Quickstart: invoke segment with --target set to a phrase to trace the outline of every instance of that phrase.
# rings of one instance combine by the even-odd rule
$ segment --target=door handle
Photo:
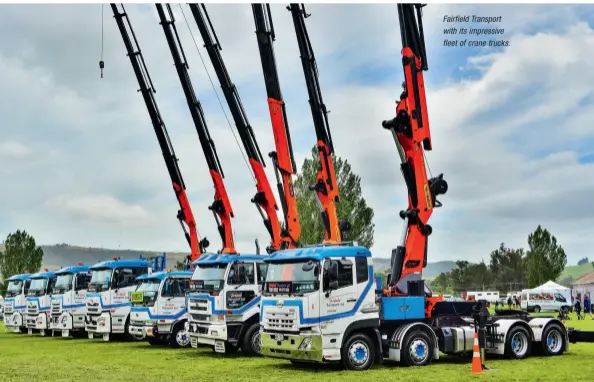
[[[358,300],[354,299],[347,299],[348,304],[349,303],[351,302],[355,302]]]

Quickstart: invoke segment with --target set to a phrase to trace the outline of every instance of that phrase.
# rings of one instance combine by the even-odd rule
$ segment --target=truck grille
[[[133,326],[144,326],[145,322],[141,321],[130,321],[130,325]]]
[[[12,314],[13,310],[13,307],[11,306],[5,306],[4,309],[4,313],[5,315]]]
[[[210,316],[209,315],[201,314],[191,314],[191,319],[194,321],[209,321]]]
[[[52,315],[60,315],[61,313],[61,305],[59,301],[58,302],[54,302],[52,303],[51,312]]]
[[[274,308],[270,308],[265,311],[263,323],[264,327],[271,330],[286,331],[298,331],[299,329],[297,322],[297,309],[283,310]]]
[[[195,298],[189,300],[189,310],[191,314],[202,313],[202,314],[207,312],[208,310],[208,305],[209,301],[206,299],[193,299]]]
[[[28,308],[27,310],[27,314],[30,315],[37,315],[38,313],[38,309],[36,308]]]

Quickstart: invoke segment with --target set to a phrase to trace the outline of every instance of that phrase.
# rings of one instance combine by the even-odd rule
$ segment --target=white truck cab
[[[30,279],[31,281],[27,294],[26,303],[27,303],[26,320],[26,326],[29,334],[33,334],[33,330],[39,330],[40,335],[45,336],[46,332],[49,328],[50,316],[51,297],[54,292],[55,285],[57,277],[54,272],[44,269],[44,271],[31,275]]]
[[[125,334],[129,332],[130,319],[129,317],[131,305],[130,300],[130,293],[136,289],[136,279],[143,274],[152,273],[152,267],[150,262],[145,260],[125,260],[116,259],[109,261],[101,262],[90,267],[91,279],[86,301],[85,329],[90,340],[97,335],[102,337],[104,341],[110,341],[110,334]]]
[[[26,296],[31,282],[30,278],[31,274],[21,274],[17,275],[13,275],[7,279],[8,283],[7,290],[5,296],[3,310],[4,315],[3,316],[5,331],[12,331],[15,333],[19,333],[25,329]]]
[[[267,265],[262,261],[267,257],[258,255],[243,255],[205,254],[193,263],[194,271],[190,283],[190,292],[188,296],[188,310],[190,317],[186,327],[191,339],[191,346],[196,347],[200,344],[211,346],[215,352],[224,353],[231,352],[241,349],[244,354],[255,356],[260,354],[260,338],[259,331],[261,288]]]
[[[84,333],[85,329],[86,303],[86,298],[91,277],[90,268],[79,262],[76,266],[62,268],[54,273],[57,277],[54,289],[54,293],[51,297],[51,315],[49,324],[49,328],[53,335],[57,332],[61,333],[62,337],[68,337],[72,334]]]
[[[561,321],[553,317],[532,317],[521,311],[509,310],[490,315],[486,309],[487,301],[469,302],[443,301],[442,296],[433,297],[421,277],[408,281],[407,293],[385,296],[375,288],[379,281],[374,282],[371,253],[367,248],[355,246],[317,246],[279,251],[264,259],[268,265],[261,302],[261,353],[266,356],[287,359],[294,363],[313,362],[340,362],[346,368],[352,370],[365,370],[385,358],[409,366],[424,366],[439,358],[440,353],[455,355],[469,355],[473,353],[474,337],[482,324],[485,329],[484,349],[487,354],[503,355],[516,359],[527,358],[536,347],[545,355],[559,355],[568,349],[569,339],[567,330]]]
[[[138,285],[131,295],[130,300],[132,305],[129,330],[129,334],[141,338],[146,337],[150,345],[168,344],[172,347],[187,347],[190,343],[190,339],[185,329],[185,325],[188,320],[186,301],[186,296],[192,272],[188,271],[167,271],[140,276],[137,280]]]

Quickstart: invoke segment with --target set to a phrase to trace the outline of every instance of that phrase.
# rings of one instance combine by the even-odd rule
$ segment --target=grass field
[[[408,382],[421,381],[434,381],[447,382],[488,380],[509,381],[585,381],[594,379],[594,344],[572,344],[569,352],[559,357],[535,357],[520,361],[487,359],[487,367],[498,369],[483,375],[469,375],[471,361],[445,357],[428,367],[416,368],[407,368],[388,363],[378,365],[366,372],[348,372],[327,366],[302,369],[293,366],[287,361],[215,354],[209,349],[175,349],[150,347],[147,343],[121,342],[106,343],[100,340],[50,338],[33,335],[4,333],[4,327],[0,323],[0,381],[67,381],[80,380],[123,381],[277,381],[383,381],[403,380]],[[594,330],[594,322],[589,318],[585,321],[578,321],[574,318],[566,324],[577,329]]]

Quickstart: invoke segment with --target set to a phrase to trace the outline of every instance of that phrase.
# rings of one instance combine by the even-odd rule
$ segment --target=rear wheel
[[[516,326],[511,328],[511,329],[508,333],[505,345],[505,356],[515,359],[521,359],[525,358],[529,355],[531,351],[532,341],[529,331],[525,328],[521,326]]]
[[[426,366],[431,362],[432,358],[433,342],[427,333],[421,330],[416,330],[411,333],[406,335],[403,341],[404,345],[402,349],[403,353],[401,358],[404,364],[408,366]]]
[[[259,322],[256,322],[249,327],[245,333],[243,337],[241,348],[242,352],[250,356],[261,356],[260,334],[259,330],[260,326]]]
[[[342,349],[341,350],[341,360],[344,367],[351,370],[362,371],[370,369],[374,363],[376,350],[373,341],[366,334],[360,333],[355,333],[346,340]]]
[[[561,355],[565,351],[566,345],[566,338],[563,329],[559,325],[555,324],[551,324],[545,328],[542,334],[542,346],[544,354],[548,356]]]

